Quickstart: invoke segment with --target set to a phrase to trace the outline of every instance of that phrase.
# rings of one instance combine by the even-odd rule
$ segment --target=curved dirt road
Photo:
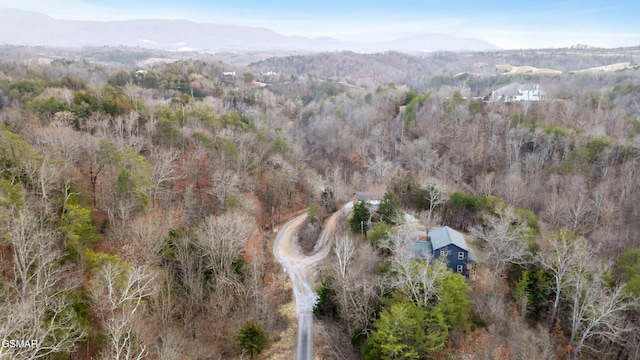
[[[281,227],[274,243],[274,254],[289,276],[292,283],[296,304],[296,312],[298,316],[298,328],[295,360],[313,360],[313,309],[317,296],[312,287],[312,283],[308,275],[308,270],[326,257],[330,250],[331,240],[339,218],[351,210],[352,204],[348,203],[329,218],[325,224],[322,232],[314,248],[314,253],[309,256],[302,254],[297,242],[297,232],[308,215],[305,213],[294,218]]]

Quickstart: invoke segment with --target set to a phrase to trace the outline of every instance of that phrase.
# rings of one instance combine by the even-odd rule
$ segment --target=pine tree
[[[402,211],[400,201],[397,195],[392,191],[388,190],[385,194],[379,206],[378,212],[385,223],[392,225],[397,225],[403,222]]]
[[[380,313],[380,317],[375,322],[376,329],[369,338],[363,359],[423,359],[436,354],[444,348],[448,333],[448,329],[445,323],[445,319],[440,309],[436,308],[427,310],[421,306],[414,304],[407,298],[395,299],[390,306],[384,308]]]
[[[331,318],[335,318],[338,311],[337,306],[333,300],[333,298],[335,295],[335,291],[331,287],[333,279],[333,276],[328,276],[323,280],[321,289],[318,292],[318,298],[314,306],[313,313],[318,316],[323,316]]]
[[[252,319],[248,319],[243,328],[238,332],[237,339],[241,348],[249,353],[252,358],[256,355],[261,353],[267,345],[268,339],[267,335],[264,329]]]
[[[438,299],[438,303],[435,308],[440,308],[445,322],[448,328],[452,330],[466,330],[469,326],[468,320],[471,309],[472,302],[469,296],[471,289],[462,276],[447,270],[445,277],[438,282],[439,289]]]
[[[525,317],[527,313],[528,309],[531,304],[531,295],[529,289],[530,281],[531,283],[529,270],[524,270],[515,285],[515,288],[513,292],[513,296],[516,300],[519,307],[521,317]]]
[[[354,206],[352,216],[349,221],[350,226],[351,230],[355,233],[361,233],[366,234],[369,218],[370,216],[368,208],[366,206],[365,202],[361,201]]]

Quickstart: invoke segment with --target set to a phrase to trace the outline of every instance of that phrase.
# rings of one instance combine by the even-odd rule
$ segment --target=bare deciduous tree
[[[78,324],[75,313],[70,310],[71,305],[63,297],[50,294],[41,294],[36,297],[31,295],[19,301],[6,303],[0,302],[4,310],[0,310],[0,322],[5,325],[0,327],[4,339],[21,339],[38,341],[37,347],[29,348],[9,348],[1,347],[0,352],[0,357],[7,355],[23,359],[47,359],[56,354],[73,352],[79,342],[83,340],[87,334],[86,330]]]
[[[415,140],[413,144],[414,144],[419,166],[424,166],[423,162],[427,164],[433,168],[437,168],[441,161],[441,159],[438,154],[437,149],[434,149],[430,142],[425,138],[420,138]]]
[[[448,193],[442,189],[442,187],[434,183],[430,183],[423,187],[427,190],[427,194],[429,206],[426,212],[425,219],[425,223],[427,231],[428,231],[434,226],[438,224],[440,219],[434,218],[434,213],[436,209],[441,205],[445,204],[448,200]]]
[[[143,214],[133,219],[122,233],[118,234],[121,239],[126,239],[123,245],[123,251],[131,258],[135,258],[134,262],[138,264],[142,264],[150,266],[156,264],[163,245],[163,240],[176,225],[176,221],[171,214],[158,210],[152,213]]]
[[[100,160],[99,147],[99,138],[93,136],[89,134],[85,134],[80,141],[80,151],[86,163],[85,167],[88,168],[89,176],[89,180],[91,185],[93,201],[94,206],[97,206],[97,193],[101,174],[108,164]]]
[[[527,184],[523,180],[520,173],[519,169],[516,169],[509,174],[501,185],[500,188],[508,205],[514,207],[522,206],[521,205],[525,199],[527,194]]]
[[[377,152],[374,158],[370,159],[367,163],[366,167],[371,171],[374,176],[376,184],[382,183],[393,167],[393,165],[390,161],[386,160],[385,156],[381,152]]]
[[[531,142],[531,133],[528,129],[522,128],[513,128],[508,132],[509,152],[510,164],[515,164],[519,163],[522,150],[522,147],[527,143]]]
[[[188,328],[192,339],[195,339],[196,333],[195,318],[200,314],[205,303],[209,292],[208,283],[206,280],[206,273],[205,256],[196,247],[193,239],[187,236],[181,236],[175,239],[175,249],[178,262],[176,272],[181,275],[178,279],[180,285],[186,296],[184,297],[185,303],[183,318],[185,328]]]
[[[331,285],[336,294],[334,300],[338,305],[339,316],[346,321],[348,333],[352,333],[356,328],[364,329],[369,322],[379,303],[381,285],[372,274],[373,259],[377,258],[375,253],[368,245],[357,246],[348,235],[337,237],[334,250],[334,259],[332,263],[332,267],[337,276]]]
[[[29,293],[39,294],[50,291],[60,279],[65,269],[59,266],[58,260],[61,255],[59,250],[54,246],[57,240],[56,233],[49,229],[43,228],[39,220],[25,210],[20,210],[16,216],[10,219],[7,224],[8,236],[13,252],[13,269],[14,277],[11,285],[14,289],[19,299],[25,299]]]
[[[351,237],[347,235],[343,235],[338,237],[335,241],[333,250],[336,257],[337,264],[337,272],[340,278],[342,279],[346,278],[347,274],[347,270],[349,263],[353,257],[355,252],[355,247]]]
[[[170,148],[152,147],[150,155],[148,159],[153,166],[152,175],[152,181],[154,185],[153,190],[152,198],[155,203],[158,192],[163,191],[167,184],[181,178],[178,172],[178,169],[175,163],[178,158],[178,151]]]
[[[550,225],[553,230],[557,230],[561,227],[563,214],[563,210],[560,201],[559,197],[554,193],[546,203],[546,208],[543,214],[543,219]]]
[[[471,229],[471,234],[477,238],[483,241],[486,247],[486,262],[491,268],[492,274],[492,286],[494,291],[497,291],[498,286],[498,281],[507,265],[522,262],[527,252],[527,246],[525,237],[526,227],[522,224],[518,222],[511,209],[506,209],[498,213],[498,216],[488,216],[486,220],[487,226],[485,229],[476,226]]]
[[[624,321],[626,316],[625,311],[629,306],[623,286],[618,285],[612,288],[602,282],[605,282],[604,276],[611,271],[609,264],[605,263],[600,263],[594,258],[595,254],[591,252],[587,252],[576,265],[575,269],[567,275],[567,289],[566,294],[571,307],[571,325],[570,342],[573,352],[573,359],[577,359],[579,355],[586,350],[595,354],[602,353],[602,343],[593,343],[593,340],[622,344],[625,333],[634,330]]]
[[[567,199],[567,202],[565,203],[567,222],[570,226],[572,231],[579,234],[584,234],[586,230],[585,227],[591,214],[591,208],[590,204],[587,200],[584,195],[580,193],[577,195],[577,199]]]
[[[74,165],[78,162],[78,158],[80,150],[80,143],[79,139],[82,134],[74,130],[70,127],[60,127],[58,128],[43,128],[37,132],[37,145],[43,149],[39,150],[42,152],[48,153],[52,158],[61,160],[64,162],[60,165],[65,168],[67,175],[71,175],[70,173]]]
[[[175,286],[176,286],[170,275],[168,273],[157,276],[153,285],[158,290],[149,299],[148,303],[151,311],[157,318],[163,329],[169,329],[174,323],[174,318],[178,313],[178,292]]]
[[[593,222],[593,226],[592,231],[596,230],[599,224],[601,214],[604,206],[607,202],[608,182],[602,182],[593,191],[590,199],[595,209],[595,212]]]
[[[496,186],[495,181],[496,183],[496,176],[494,172],[488,173],[476,178],[475,188],[477,189],[480,194],[487,195],[492,195],[494,192]]]
[[[159,342],[156,346],[156,352],[159,359],[164,360],[178,360],[182,358],[182,352],[184,348],[184,340],[182,336],[178,331],[168,328],[163,331],[160,337]]]
[[[465,177],[465,169],[461,166],[454,164],[452,161],[451,163],[447,163],[442,167],[445,174],[447,178],[457,186],[463,186],[463,181]]]
[[[243,248],[250,236],[253,230],[252,221],[242,213],[236,212],[234,213],[226,213],[217,217],[211,216],[207,217],[197,230],[196,235],[199,244],[204,251],[202,255],[206,256],[208,265],[217,277],[233,277],[232,265],[242,254]]]
[[[61,266],[59,262],[62,254],[59,248],[59,238],[57,232],[46,227],[46,223],[35,217],[25,209],[20,209],[4,223],[6,233],[0,235],[6,236],[11,247],[13,268],[12,276],[8,278],[8,286],[0,292],[0,323],[5,324],[0,327],[4,338],[38,340],[38,347],[23,349],[18,349],[20,358],[33,359],[47,358],[56,353],[70,353],[86,335],[86,330],[77,320],[77,316],[65,294],[77,289],[80,283],[69,267]],[[1,349],[0,354],[14,352],[10,349]]]
[[[134,327],[135,323],[139,322],[145,305],[144,300],[154,294],[155,290],[152,285],[153,277],[147,267],[131,267],[109,261],[104,264],[99,271],[97,278],[97,284],[92,288],[91,293],[98,315],[106,326],[107,334],[107,346],[101,355],[105,359],[137,359],[143,359],[147,353],[146,345],[141,343],[135,336]]]
[[[581,262],[591,258],[590,251],[584,239],[580,237],[576,237],[569,233],[562,232],[548,238],[543,242],[541,250],[536,255],[535,260],[543,269],[552,273],[553,277],[553,291],[555,295],[552,307],[552,312],[548,323],[550,330],[554,325],[558,313],[561,297],[566,285],[567,277]]]
[[[140,152],[144,147],[148,145],[149,139],[138,136],[139,113],[135,112],[131,112],[125,115],[122,115],[111,118],[111,127],[113,130],[115,137],[115,144],[120,151],[128,147],[133,148],[136,152]]]
[[[406,253],[398,252],[394,259],[394,269],[396,270],[397,276],[395,287],[399,287],[412,301],[418,305],[425,306],[430,306],[437,300],[438,292],[436,284],[441,280],[445,278],[448,268],[441,261],[433,261],[433,264],[429,264],[429,258],[426,261],[414,259]]]
[[[224,170],[222,169],[217,171],[212,174],[211,178],[213,185],[211,189],[211,193],[215,196],[222,208],[224,209],[226,200],[228,200],[228,196],[233,195],[238,188],[240,184],[240,179],[238,175],[235,171],[231,170]]]

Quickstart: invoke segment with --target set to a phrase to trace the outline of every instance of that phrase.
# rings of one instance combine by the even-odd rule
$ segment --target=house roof
[[[460,248],[469,252],[469,248],[462,234],[458,232],[447,226],[445,226],[429,233],[431,240],[432,245],[434,250],[453,244]]]
[[[472,248],[469,248],[468,253],[468,259],[470,263],[478,264],[478,260],[475,254],[475,253]]]
[[[522,85],[518,83],[514,83],[507,85],[493,91],[494,96],[503,97],[501,96],[513,97],[519,94],[519,90]]]
[[[428,259],[433,256],[433,248],[431,242],[426,240],[419,240],[412,242],[411,251],[413,257],[417,258]]]
[[[471,263],[477,264],[478,260],[473,249],[467,245],[463,235],[449,227],[446,226],[428,233],[430,240],[416,240],[411,242],[411,253],[413,257],[426,259],[433,256],[434,251],[449,245],[454,245],[468,252],[468,262]],[[423,232],[414,232],[408,235],[410,239],[420,238]]]
[[[531,84],[533,83],[526,84],[522,84],[515,82],[497,89],[492,92],[492,95],[496,97],[514,97],[521,94],[525,92],[538,91],[545,93],[540,88],[540,84]]]
[[[522,92],[527,91],[532,91],[539,90],[539,84],[522,84],[518,89],[518,91]]]

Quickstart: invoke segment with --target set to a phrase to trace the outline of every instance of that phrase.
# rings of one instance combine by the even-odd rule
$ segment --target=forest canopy
[[[79,50],[77,58],[67,60],[55,49],[41,51],[6,47],[0,66],[0,338],[39,340],[35,348],[0,348],[0,357],[101,359],[242,357],[269,358],[278,353],[292,353],[288,330],[296,327],[289,284],[271,250],[277,229],[295,216],[308,216],[299,237],[309,239],[311,252],[327,218],[355,198],[354,208],[336,226],[329,257],[315,269],[317,354],[329,358],[573,358],[634,358],[639,351],[637,298],[640,294],[638,198],[640,147],[639,77],[636,48],[619,50],[513,51],[477,53],[436,53],[421,57],[392,52],[383,54],[325,53],[273,57],[248,64],[223,62],[211,55],[140,65],[134,59],[158,54]],[[431,230],[445,225],[460,231],[479,256],[477,278],[466,278],[436,261],[408,257],[411,232]],[[491,91],[513,83],[539,85],[547,95],[543,101],[491,101]],[[629,64],[617,72],[596,72],[593,68],[616,63]],[[536,68],[528,72],[512,70],[524,66]],[[48,54],[56,60],[37,61]]]

